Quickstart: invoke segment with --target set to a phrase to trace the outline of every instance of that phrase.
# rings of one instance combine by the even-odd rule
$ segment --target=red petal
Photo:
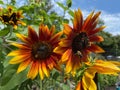
[[[38,36],[34,29],[30,26],[28,26],[28,36],[34,44],[34,42],[38,42]]]
[[[95,53],[101,53],[105,52],[103,49],[98,46],[94,44],[90,44],[92,45],[88,47],[87,50],[88,50]]]
[[[80,9],[79,8],[77,12],[76,10],[74,14],[73,27],[75,32],[79,32],[77,31],[81,30],[83,21],[83,18],[82,13]]]
[[[92,36],[90,37],[89,38],[90,42],[99,42],[104,41],[103,37],[101,36]]]

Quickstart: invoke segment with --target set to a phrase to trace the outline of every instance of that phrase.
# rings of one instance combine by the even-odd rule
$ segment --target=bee
[[[77,51],[76,54],[77,55],[81,58],[83,57],[82,52],[81,51]]]

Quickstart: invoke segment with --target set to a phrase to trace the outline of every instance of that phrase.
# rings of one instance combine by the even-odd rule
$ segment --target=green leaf
[[[6,76],[3,76],[2,82],[1,86],[2,85],[0,88],[0,90],[11,90],[18,86],[19,85],[26,80],[27,80],[27,76],[26,78],[27,72],[26,73],[27,70],[24,71],[18,74],[17,74],[15,69],[11,68],[12,69],[8,69],[10,70],[5,73],[7,74],[3,74]]]
[[[69,85],[63,84],[62,85],[63,90],[70,90],[70,89]]]
[[[68,8],[70,8],[72,4],[72,0],[68,0],[66,1]]]
[[[3,1],[0,0],[0,4],[4,4]]]
[[[15,72],[16,74],[16,65],[9,65],[5,68],[5,72],[3,73],[4,75],[1,79],[1,86],[3,86],[7,84],[12,77]]]
[[[2,62],[0,60],[0,79],[3,75],[4,67]]]
[[[7,28],[5,28],[0,31],[0,36],[4,36],[8,34],[9,33],[9,29]]]
[[[65,10],[65,12],[68,8],[61,3],[57,2],[58,6],[59,6]]]
[[[71,10],[69,10],[68,12],[73,18],[74,16],[74,12]]]

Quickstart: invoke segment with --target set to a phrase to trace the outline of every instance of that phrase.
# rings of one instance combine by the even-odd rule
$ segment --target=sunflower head
[[[27,25],[25,23],[20,20],[21,19],[25,16],[22,15],[22,11],[17,11],[17,12],[13,10],[15,9],[11,6],[8,6],[7,9],[2,10],[2,12],[0,16],[0,20],[3,22],[1,23],[13,25],[14,29],[17,29],[18,24],[25,25]]]
[[[88,61],[88,56],[91,52],[94,53],[101,53],[105,51],[97,45],[94,43],[103,41],[103,38],[97,34],[97,33],[105,28],[105,26],[103,26],[97,27],[98,22],[98,18],[100,14],[100,12],[98,12],[94,14],[94,12],[91,12],[85,20],[84,21],[82,13],[80,9],[78,9],[78,10],[74,12],[73,27],[69,26],[68,24],[64,24],[64,27],[63,31],[66,37],[61,40],[58,47],[57,46],[55,50],[54,51],[54,52],[62,54],[61,62],[66,64],[66,69],[64,70],[68,73],[70,72],[74,75],[77,68],[78,70],[81,66],[81,63],[84,62]]]
[[[18,50],[13,51],[8,54],[8,56],[14,56],[14,57],[11,61],[10,59],[10,64],[15,64],[20,63],[19,67],[17,72],[20,72],[27,68],[27,66],[31,65],[30,66],[30,69],[27,76],[29,76],[27,77],[33,79],[37,76],[38,72],[42,80],[46,74],[47,77],[49,77],[50,70],[54,69],[52,68],[57,68],[55,69],[60,70],[58,63],[59,60],[61,55],[57,54],[58,53],[53,52],[54,48],[56,48],[58,45],[60,37],[62,34],[62,32],[60,32],[56,34],[54,31],[55,31],[55,27],[53,25],[51,29],[50,29],[46,26],[42,24],[42,26],[41,24],[39,30],[38,34],[30,25],[28,28],[28,36],[25,36],[21,34],[17,34],[17,37],[22,40],[20,41],[23,43],[13,43],[11,44],[19,48]]]

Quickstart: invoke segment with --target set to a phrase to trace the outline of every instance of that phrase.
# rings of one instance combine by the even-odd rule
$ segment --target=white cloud
[[[106,27],[105,30],[106,31],[114,35],[118,35],[119,34],[120,36],[120,13],[112,14],[104,11],[103,10],[100,16],[100,17],[104,22]],[[89,15],[90,12],[85,10],[83,10],[83,14],[85,17]],[[96,11],[98,11],[97,9]]]
[[[119,34],[120,36],[120,13],[115,14],[111,14],[104,12],[103,13],[101,16],[101,17],[104,21],[106,26],[107,26],[105,30],[113,34],[114,35],[115,35]]]

